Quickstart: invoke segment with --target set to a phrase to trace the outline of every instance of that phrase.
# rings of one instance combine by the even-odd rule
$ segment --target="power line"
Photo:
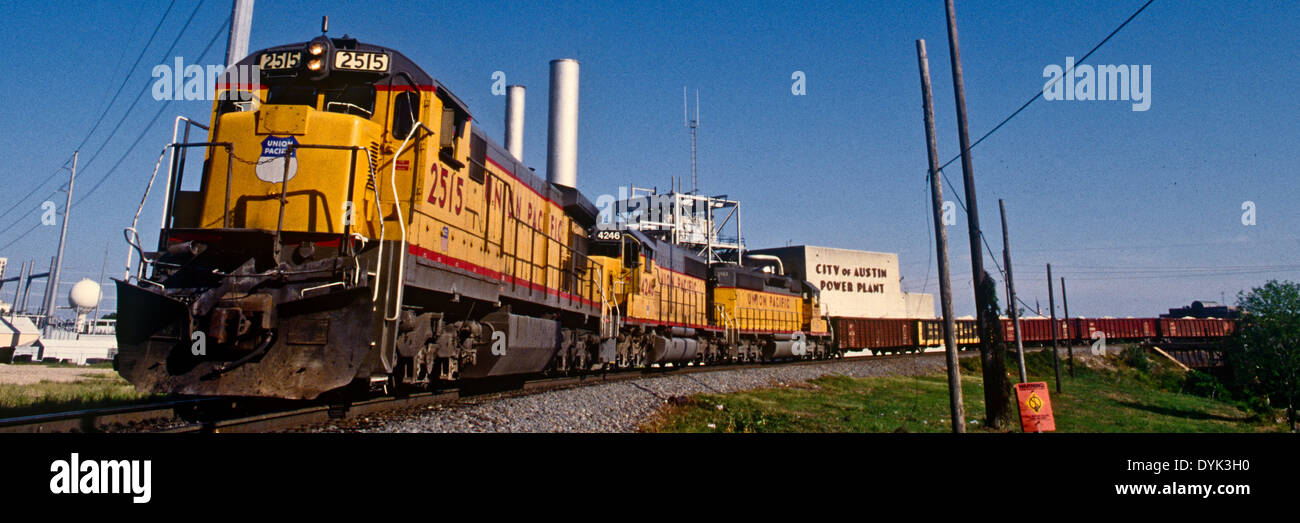
[[[1042,89],[1037,90],[1031,98],[1012,113],[970,145],[965,151],[941,165],[938,170],[939,174],[954,192],[953,196],[963,210],[967,210],[966,205],[956,193],[955,187],[943,172],[943,168],[953,163],[997,131],[1035,101],[1041,98],[1044,90],[1054,85],[1072,73],[1074,68],[1064,74],[1054,79],[1052,83]],[[1081,64],[1128,24],[1155,0],[1148,0],[1145,4],[1132,14],[1076,62],[1076,66]],[[1003,271],[996,261],[996,257],[982,231],[978,231],[980,237],[999,272]],[[930,174],[927,170],[927,181]]]
[[[48,176],[24,196],[8,208],[4,213],[0,213],[0,219],[6,216],[40,189],[51,181],[55,180],[57,175],[63,168],[67,167],[68,163],[72,158],[72,155],[69,155],[63,164],[55,171]]]
[[[1135,271],[1201,271],[1259,269],[1285,269],[1300,268],[1300,264],[1276,264],[1274,265],[1228,265],[1206,266],[1124,266],[1062,265],[1058,266],[1066,269],[1081,269],[1085,271],[1099,271],[1103,272],[1122,271],[1130,272]]]
[[[1180,274],[1163,274],[1102,276],[1071,278],[1071,281],[1101,281],[1124,280],[1160,279],[1177,278],[1187,278],[1192,276],[1199,278],[1238,276],[1265,274],[1274,274],[1278,272],[1287,272],[1283,271],[1268,269],[1270,270],[1263,270],[1227,271],[1216,273]]]
[[[120,129],[136,106],[150,90],[150,86],[153,82],[151,77],[150,81],[145,82],[144,87],[122,116],[109,134],[97,149],[83,165],[83,169],[92,165]],[[180,31],[169,47],[162,55],[164,61],[172,52],[189,27],[198,11],[206,0],[200,0],[185,22]],[[173,74],[183,74],[179,70]],[[101,182],[97,183],[96,187],[103,182],[101,178]]]
[[[2,247],[0,247],[0,252],[6,249],[21,239],[41,225],[38,221],[37,223],[13,240],[6,244]]]
[[[972,149],[1007,123],[1034,102],[1041,98],[1044,91],[1071,74],[1074,68],[1053,80],[1051,84],[1035,92],[1033,96],[1019,108],[972,144],[967,150]],[[1151,4],[1155,0],[1148,0],[1147,2],[1107,35],[1104,39],[1076,61],[1076,66],[1083,63],[1096,51],[1106,43]],[[961,158],[961,154],[940,165],[940,171],[949,164]]]
[[[107,104],[99,117],[74,150],[79,150],[86,144],[107,114],[111,108],[112,103],[130,78],[132,73],[137,66],[159,31],[176,1],[172,0],[155,27],[152,34],[141,50],[130,70],[125,74],[121,83],[114,94],[107,99]],[[26,195],[17,201],[0,216],[2,218],[7,215],[57,175],[62,166],[35,187]],[[67,160],[63,164],[66,166]]]
[[[93,125],[91,129],[76,148],[79,150],[86,144],[91,136],[98,128],[112,107],[112,101],[116,99],[131,77],[131,73],[136,69],[160,30],[164,22],[174,6],[176,0],[171,0],[164,13],[156,25],[151,35],[137,56],[131,67],[127,71],[117,89],[109,99],[109,103],[105,107]],[[203,4],[200,0],[199,5]]]
[[[149,122],[143,129],[133,142],[99,181],[73,203],[73,205],[79,205],[89,197],[109,179],[123,163],[129,154],[142,140],[146,135],[147,131],[155,125],[162,114],[167,108],[168,104],[161,104]],[[210,40],[200,56],[200,62],[206,57],[215,43],[228,26],[230,20],[225,20]],[[32,227],[5,245],[6,248],[20,240],[36,229]],[[134,102],[115,128],[113,134],[115,134],[117,130],[130,112],[136,105]],[[164,55],[170,54],[179,40],[185,29],[183,28],[182,33],[178,35],[172,45]],[[186,28],[197,12],[198,6],[192,14],[186,24]],[[148,91],[148,85],[146,85],[146,89],[137,97],[136,102],[138,102],[144,93]],[[99,150],[103,151],[103,145]],[[29,211],[29,215],[34,211]],[[13,228],[11,223],[9,228]],[[198,3],[201,5],[203,0]],[[105,145],[108,143],[106,139]],[[98,155],[98,150],[95,155]],[[6,227],[5,231],[9,230]],[[110,133],[110,140],[112,135]],[[57,193],[57,191],[50,196]]]
[[[140,142],[146,135],[147,131],[155,125],[162,114],[167,107],[167,104],[162,104],[153,116],[150,121],[127,149],[101,179],[79,198],[74,203],[75,206],[88,198],[114,174],[129,154]],[[218,27],[218,29],[210,40],[200,56],[199,60],[202,61],[210,51],[212,47],[226,29],[229,23],[229,19]]]
[[[6,232],[25,220],[26,218],[30,216],[39,209],[42,207],[37,206],[31,208],[27,213],[11,221],[9,225],[0,231],[0,235]],[[62,186],[49,193],[45,199],[47,202],[62,190]]]
[[[1036,252],[1085,251],[1093,252],[1100,251],[1119,251],[1176,248],[1211,246],[1230,245],[1248,243],[1262,240],[1243,239],[1245,240],[1222,240],[1218,241],[1172,244],[1146,244],[1119,246],[1071,247],[1051,247],[1027,249],[1020,249],[1021,251]],[[1290,242],[1298,239],[1289,239]]]

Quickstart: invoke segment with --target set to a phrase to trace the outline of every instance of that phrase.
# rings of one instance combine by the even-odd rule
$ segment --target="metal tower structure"
[[[683,88],[683,99],[684,125],[690,130],[691,140],[691,159],[692,189],[691,194],[698,194],[697,145],[697,137],[700,120],[699,115],[699,94],[697,89],[696,96],[695,118],[690,120],[689,116],[687,102],[687,91],[685,85]]]

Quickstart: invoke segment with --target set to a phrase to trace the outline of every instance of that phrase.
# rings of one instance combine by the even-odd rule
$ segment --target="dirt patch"
[[[24,365],[0,364],[0,383],[22,385],[38,383],[43,380],[55,382],[73,382],[86,379],[115,376],[117,372],[111,369],[67,367],[53,367],[42,365]]]

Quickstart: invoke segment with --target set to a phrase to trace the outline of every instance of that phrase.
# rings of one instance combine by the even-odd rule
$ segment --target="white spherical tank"
[[[69,304],[76,312],[75,332],[80,333],[88,333],[87,315],[97,307],[101,298],[101,286],[93,280],[83,278],[72,287],[68,297]]]
[[[70,306],[79,312],[85,312],[94,309],[99,303],[101,296],[101,289],[99,284],[92,280],[88,279],[82,279],[73,286],[68,297]]]

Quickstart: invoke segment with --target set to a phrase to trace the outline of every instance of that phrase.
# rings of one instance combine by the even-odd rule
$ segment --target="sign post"
[[[1020,414],[1020,418],[1023,432],[1033,432],[1056,431],[1048,389],[1047,382],[1030,382],[1014,384],[1017,396]]]

